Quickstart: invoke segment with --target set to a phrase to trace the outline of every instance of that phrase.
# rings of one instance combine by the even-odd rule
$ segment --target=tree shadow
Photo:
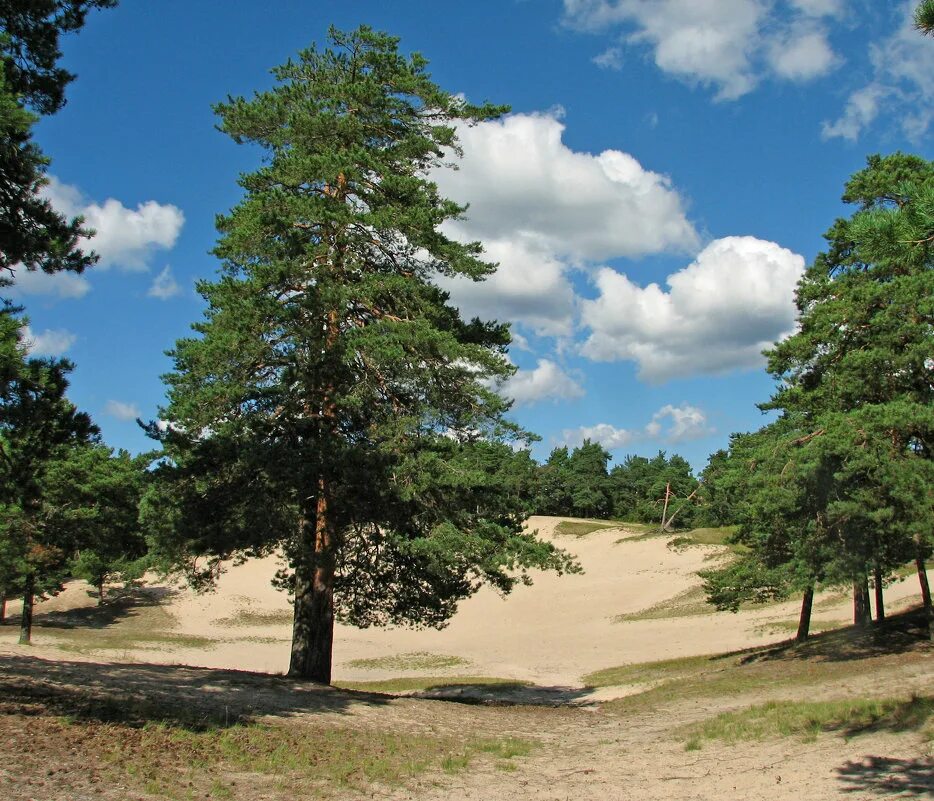
[[[0,654],[0,712],[19,714],[56,715],[83,720],[118,723],[135,727],[157,722],[194,730],[224,727],[253,721],[262,716],[287,718],[305,714],[346,712],[356,705],[382,705],[393,701],[390,697],[373,693],[349,691],[268,674],[172,665],[49,660],[30,656]]]
[[[493,684],[462,682],[453,680],[449,683],[439,683],[412,694],[416,698],[447,701],[472,705],[495,706],[535,706],[558,707],[573,706],[591,703],[590,698],[593,688],[537,685],[521,682],[500,682]]]
[[[923,757],[912,759],[904,759],[875,756],[867,756],[860,760],[849,761],[836,769],[838,780],[846,784],[841,788],[846,793],[871,792],[882,796],[919,797],[934,797],[934,759]]]
[[[757,650],[740,659],[742,664],[766,660],[779,660],[795,659],[833,662],[857,660],[931,649],[927,614],[923,608],[915,607],[891,616],[868,627],[851,626],[824,632],[813,636],[803,643],[790,640],[775,646]]]
[[[72,629],[104,629],[125,619],[138,616],[141,609],[157,607],[167,603],[178,591],[167,587],[149,587],[131,586],[126,588],[111,590],[103,604],[60,611],[36,611],[33,620],[33,627]]]

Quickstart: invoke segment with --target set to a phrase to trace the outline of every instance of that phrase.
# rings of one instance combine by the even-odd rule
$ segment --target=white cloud
[[[568,266],[542,248],[535,249],[533,242],[511,242],[507,240],[485,241],[485,258],[499,264],[497,271],[483,282],[476,282],[464,277],[451,278],[439,276],[436,282],[448,291],[464,316],[524,323],[537,334],[551,336],[568,336],[572,333],[576,311],[576,298],[572,287],[565,274]]]
[[[697,84],[715,88],[717,100],[734,100],[751,91],[765,74],[793,80],[803,80],[823,74],[837,62],[821,30],[815,27],[817,18],[838,13],[837,0],[791,0],[782,4],[762,0],[564,0],[565,22],[573,27],[594,32],[622,29],[624,42],[634,46],[648,45],[660,70],[692,85]],[[778,40],[789,50],[789,56],[763,58]],[[806,31],[793,24],[800,19],[809,19],[813,24]]]
[[[700,438],[714,432],[709,425],[705,414],[700,408],[686,404],[675,406],[669,404],[656,411],[646,429],[647,435],[651,437],[659,437],[672,444]],[[664,420],[670,420],[668,426],[663,425]]]
[[[48,356],[57,357],[62,355],[76,342],[76,335],[64,329],[46,329],[40,332],[35,332],[27,325],[22,331],[21,339],[29,354],[33,356]]]
[[[592,332],[580,350],[585,356],[598,361],[629,360],[637,362],[640,377],[653,382],[694,374],[720,373],[762,364],[761,351],[795,329],[794,290],[804,268],[804,258],[774,243],[750,237],[729,237],[712,241],[689,266],[667,277],[667,291],[654,283],[642,288],[624,275],[606,267],[597,272],[598,299],[583,302],[583,322]]]
[[[82,216],[87,226],[96,232],[94,237],[79,244],[83,249],[96,251],[101,256],[96,269],[104,269],[113,266],[132,271],[145,271],[152,252],[159,249],[172,249],[184,223],[184,215],[180,209],[170,204],[164,205],[152,200],[139,204],[135,210],[125,207],[120,201],[110,198],[101,204],[87,200],[77,187],[65,184],[51,175],[49,183],[42,191],[56,209],[67,217]]]
[[[612,149],[597,155],[573,151],[562,142],[564,128],[557,111],[549,114],[521,114],[459,130],[464,156],[457,171],[443,170],[433,175],[442,193],[458,202],[471,204],[464,220],[447,223],[445,232],[462,241],[482,241],[488,259],[499,264],[498,271],[485,282],[442,277],[439,281],[465,315],[521,322],[540,335],[567,337],[572,334],[577,311],[575,294],[567,275],[575,266],[590,260],[613,257],[633,257],[665,251],[692,252],[700,239],[685,214],[683,201],[667,177],[645,169],[631,155]]]
[[[795,26],[782,35],[778,36],[771,41],[768,50],[768,60],[775,73],[782,78],[797,82],[804,82],[828,73],[836,66],[839,60],[830,45],[823,31],[805,26]]]
[[[166,300],[178,295],[181,293],[181,287],[173,277],[170,266],[166,266],[154,279],[147,293],[148,296],[157,298],[161,300]]]
[[[561,140],[565,129],[557,111],[550,114],[517,114],[471,127],[462,127],[458,132],[465,153],[458,170],[442,170],[433,176],[445,196],[470,205],[465,221],[454,224],[454,232],[464,238],[531,243],[534,249],[573,259],[598,259],[623,256],[632,257],[663,251],[687,252],[695,248],[699,237],[684,213],[682,200],[667,177],[645,169],[633,156],[618,150],[606,150],[598,155],[570,150]]]
[[[870,58],[873,69],[872,79],[865,85],[851,93],[841,117],[834,122],[825,122],[822,131],[825,138],[839,137],[853,140],[885,110],[887,119],[897,120],[906,136],[915,141],[921,141],[929,129],[934,117],[934,50],[929,39],[919,34],[913,23],[914,2],[903,2],[899,9],[899,23],[896,31],[870,45]]]
[[[593,58],[593,63],[602,68],[617,71],[621,71],[623,62],[622,55],[622,48],[614,46],[607,49]]]
[[[39,270],[30,271],[18,266],[15,270],[15,277],[9,291],[14,297],[31,295],[50,296],[66,299],[75,299],[83,297],[91,288],[90,283],[83,276],[70,272],[60,272],[52,274],[45,273]]]
[[[104,413],[120,420],[128,421],[138,419],[141,415],[140,410],[136,404],[132,403],[126,403],[114,400],[108,400],[104,409]]]
[[[629,430],[618,428],[606,423],[601,423],[593,426],[583,426],[576,429],[565,429],[562,433],[562,440],[564,444],[578,446],[585,440],[597,443],[610,451],[626,445],[639,438],[639,432],[633,432]]]
[[[879,114],[882,102],[889,92],[887,88],[876,83],[872,83],[850,94],[842,116],[832,123],[825,121],[822,125],[822,137],[826,139],[839,137],[852,141],[857,140],[862,130],[872,123]]]
[[[548,399],[555,400],[580,398],[586,393],[578,382],[566,373],[555,363],[546,359],[539,359],[534,370],[520,370],[502,385],[500,392],[503,396],[514,400],[517,405],[527,405]]]
[[[585,440],[596,442],[611,451],[638,441],[655,440],[673,444],[703,437],[714,432],[709,425],[705,414],[700,408],[686,404],[675,406],[668,404],[657,411],[643,429],[630,429],[618,428],[608,423],[600,423],[595,425],[562,430],[562,443],[569,445],[579,445]],[[671,421],[666,425],[666,420]]]

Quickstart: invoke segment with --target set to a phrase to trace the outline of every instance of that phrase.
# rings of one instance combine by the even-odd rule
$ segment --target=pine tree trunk
[[[803,642],[808,639],[813,601],[814,589],[812,585],[805,590],[803,597],[796,638],[796,642]]]
[[[876,565],[874,569],[874,579],[873,577],[876,611],[876,621],[881,623],[885,618],[885,613],[883,591],[883,576],[881,567]]]
[[[31,573],[26,576],[24,591],[19,644],[30,644],[31,640],[31,633],[33,618],[34,590],[35,584],[34,574]]]
[[[295,569],[295,586],[292,649],[288,676],[308,680],[330,685],[333,639],[334,617],[333,594],[336,556],[332,524],[328,503],[326,482],[322,479],[319,483],[314,520],[303,519],[300,524],[301,551]]]
[[[866,577],[859,578],[853,581],[854,626],[865,627],[871,623],[871,611],[869,602],[868,583]]]
[[[4,595],[0,597],[0,625],[4,625],[6,621],[6,615],[7,597]]]
[[[102,578],[98,581],[97,588],[99,593],[98,600],[98,606],[102,605],[104,600],[104,579]]]
[[[927,576],[925,560],[919,550],[916,556],[916,565],[921,591],[922,599],[924,608],[930,611],[932,610],[932,598],[931,591]]]

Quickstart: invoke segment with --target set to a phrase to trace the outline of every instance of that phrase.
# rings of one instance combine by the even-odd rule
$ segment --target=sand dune
[[[609,666],[725,651],[786,639],[797,614],[796,601],[741,612],[699,614],[697,571],[709,565],[722,550],[708,545],[672,551],[663,537],[644,538],[622,528],[604,529],[582,537],[557,537],[554,531],[561,518],[535,517],[528,524],[575,555],[585,570],[578,575],[535,574],[533,587],[518,586],[506,599],[486,588],[462,603],[452,622],[443,630],[375,629],[361,630],[339,625],[334,646],[334,680],[375,680],[402,675],[465,675],[509,678],[546,686],[580,686],[585,674]],[[270,558],[227,567],[214,592],[198,595],[184,588],[167,597],[164,608],[172,631],[179,636],[179,642],[144,648],[125,648],[118,656],[122,659],[277,672],[287,669],[290,631],[288,598],[269,584],[278,560]],[[845,623],[851,611],[847,599],[826,593],[817,600],[816,624]],[[354,660],[373,660],[413,653],[452,657],[446,667],[419,666],[407,671],[405,663],[356,665]],[[77,582],[63,595],[39,605],[39,613],[95,603]],[[886,589],[886,601],[892,607],[916,599],[918,582],[911,578]],[[39,651],[55,645],[56,639],[37,626],[34,643]],[[8,625],[0,634],[0,644],[12,647],[16,632]],[[209,638],[209,647],[186,647],[184,637]],[[9,615],[18,614],[17,604],[10,604]],[[655,607],[648,619],[638,618]]]

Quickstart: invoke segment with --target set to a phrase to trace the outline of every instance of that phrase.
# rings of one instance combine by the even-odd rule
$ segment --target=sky
[[[821,234],[848,209],[839,201],[846,179],[872,154],[900,150],[934,157],[934,42],[910,27],[911,3],[883,0],[475,0],[457,3],[404,0],[269,0],[263,4],[218,0],[121,0],[119,7],[90,14],[84,30],[63,40],[63,66],[77,74],[63,111],[38,123],[35,139],[52,160],[47,195],[62,213],[84,215],[101,262],[83,275],[19,273],[12,292],[27,313],[33,354],[68,357],[76,364],[69,396],[98,423],[107,444],[137,452],[152,447],[135,419],[157,420],[166,395],[161,376],[173,368],[167,352],[206,309],[194,282],[216,276],[214,218],[239,202],[238,174],[258,168],[263,153],[218,133],[211,104],[273,86],[270,70],[312,43],[325,44],[329,25],[350,30],[363,23],[401,38],[400,49],[424,54],[434,80],[447,91],[512,107],[507,117],[460,131],[464,154],[460,169],[432,175],[445,195],[470,206],[465,220],[446,225],[449,236],[481,241],[499,271],[483,284],[454,281],[444,285],[464,314],[510,321],[515,338],[509,356],[519,369],[503,391],[515,399],[512,417],[542,438],[532,451],[542,461],[555,446],[599,440],[619,462],[628,454],[681,453],[697,469],[737,431],[755,430],[766,421],[757,407],[775,390],[760,351],[795,330],[794,284],[825,243]]]

